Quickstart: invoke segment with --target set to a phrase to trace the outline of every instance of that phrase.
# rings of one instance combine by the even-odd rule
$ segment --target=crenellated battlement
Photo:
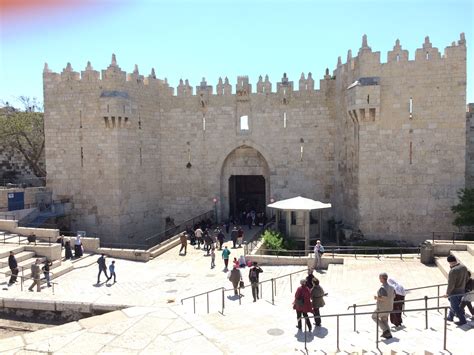
[[[369,67],[373,68],[376,65],[380,66],[389,65],[392,63],[409,63],[412,65],[424,65],[427,63],[445,60],[457,59],[465,57],[466,51],[466,42],[464,33],[460,33],[460,38],[457,42],[453,41],[450,46],[446,46],[442,55],[438,48],[432,46],[429,36],[426,36],[421,47],[416,49],[414,59],[410,60],[409,55],[409,51],[402,49],[399,39],[396,39],[393,49],[387,53],[387,62],[381,62],[380,57],[380,52],[373,52],[371,47],[368,44],[367,36],[364,34],[362,38],[362,44],[358,52],[357,56],[353,57],[352,50],[348,49],[346,63],[342,63],[341,57],[338,58],[336,69],[333,74],[337,75],[338,70],[350,71],[358,68]]]
[[[353,57],[352,50],[348,50],[346,62],[342,63],[341,57],[338,57],[336,68],[331,76],[327,67],[321,82],[320,90],[326,89],[325,81],[331,80],[338,76],[339,71],[350,72],[358,69],[359,76],[365,76],[377,66],[390,65],[394,63],[412,63],[424,65],[429,62],[446,60],[465,57],[466,49],[465,33],[461,33],[459,40],[446,47],[442,55],[437,47],[433,47],[427,35],[421,47],[415,50],[415,56],[413,60],[409,60],[409,51],[401,48],[400,39],[396,40],[393,49],[387,52],[387,60],[384,64],[380,59],[380,52],[373,52],[368,43],[367,37],[364,33],[357,56]],[[118,64],[114,53],[111,62],[107,69],[99,71],[94,70],[90,62],[87,63],[85,70],[76,73],[69,62],[60,74],[51,71],[46,62],[43,74],[44,80],[49,83],[78,81],[85,82],[97,82],[104,81],[119,84],[128,83],[161,89],[163,93],[169,96],[174,95],[174,89],[169,86],[167,79],[158,79],[153,67],[149,76],[141,75],[136,64],[132,73],[128,73],[122,70]],[[296,89],[285,73],[280,82],[276,83],[276,91],[274,91],[268,75],[260,75],[256,84],[256,91],[252,93],[252,86],[247,76],[238,76],[235,88],[235,95],[240,98],[244,98],[253,93],[268,95],[275,94],[282,96],[283,102],[296,92],[302,93],[310,93],[315,91],[314,79],[311,72],[306,75],[302,73]],[[232,88],[227,77],[219,77],[215,92],[212,85],[208,85],[204,77],[199,85],[193,88],[188,79],[180,79],[176,92],[177,97],[203,96],[207,98],[212,95],[223,96],[233,95]]]

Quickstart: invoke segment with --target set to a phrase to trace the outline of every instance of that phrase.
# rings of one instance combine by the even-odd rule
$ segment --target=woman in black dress
[[[71,245],[69,240],[66,240],[65,243],[65,256],[66,260],[72,259],[73,257],[72,251],[71,249]]]

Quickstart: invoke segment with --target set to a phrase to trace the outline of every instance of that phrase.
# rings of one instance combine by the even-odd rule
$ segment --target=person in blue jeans
[[[115,260],[113,260],[109,266],[109,272],[110,276],[109,276],[108,280],[112,279],[113,276],[114,282],[115,283],[116,283],[116,279],[115,266]]]
[[[469,279],[469,274],[467,269],[464,265],[459,263],[454,255],[450,255],[446,258],[450,266],[450,270],[448,276],[448,284],[446,293],[445,297],[447,297],[450,303],[450,309],[447,320],[452,322],[454,316],[458,317],[459,321],[454,323],[457,325],[460,326],[466,324],[466,320],[464,310],[460,306],[462,297],[465,292],[465,288],[467,283]]]

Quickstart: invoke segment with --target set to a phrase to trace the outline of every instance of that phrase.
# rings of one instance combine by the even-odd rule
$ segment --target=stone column
[[[305,243],[305,251],[309,250],[310,248],[310,214],[309,216],[310,211],[303,211],[303,231]]]
[[[319,236],[318,236],[321,241],[322,244],[322,209],[321,209],[317,212],[319,212],[318,217]]]
[[[286,213],[286,234],[289,239],[291,236],[291,211],[285,211]]]

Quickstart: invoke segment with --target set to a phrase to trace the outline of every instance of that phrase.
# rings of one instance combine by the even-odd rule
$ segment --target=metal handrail
[[[209,210],[209,211],[187,220],[183,222],[176,226],[170,228],[162,232],[153,235],[149,237],[144,239],[144,241],[147,245],[147,248],[151,248],[182,232],[186,230],[186,226],[190,225],[194,226],[195,222],[201,222],[203,219],[208,218],[212,220],[215,212],[213,210]],[[152,241],[156,239],[156,243]]]
[[[339,322],[339,318],[346,316],[363,315],[367,315],[393,313],[412,312],[416,312],[425,311],[426,316],[425,319],[426,324],[425,325],[428,330],[428,311],[444,309],[444,328],[443,349],[447,351],[447,311],[449,308],[448,306],[436,307],[427,307],[425,302],[425,308],[411,309],[407,310],[385,311],[359,312],[361,313],[344,313],[324,315],[316,316],[312,315],[307,315],[308,318],[323,318],[336,317],[336,331],[337,351],[340,352]],[[376,317],[376,348],[379,349],[378,341],[379,325],[379,317]],[[305,330],[304,335],[305,345],[305,349],[307,352],[307,338],[306,334],[307,330],[307,325],[305,321]],[[299,322],[307,317],[301,316],[303,317],[297,318]]]
[[[30,276],[16,275],[16,278],[20,278],[20,283],[21,291],[23,291],[24,283],[25,282],[28,280],[33,280],[33,276],[32,278],[30,274]],[[54,285],[58,285],[59,283],[52,281],[50,281],[50,284],[52,284],[52,292],[54,295]],[[12,275],[6,272],[0,272],[0,274],[2,274],[8,277]],[[42,280],[46,280],[45,278],[41,279],[40,277],[40,281]],[[55,274],[54,273],[50,271],[49,273],[51,274]]]
[[[325,248],[324,254],[330,254],[334,259],[336,255],[341,254],[345,255],[353,252],[355,258],[359,255],[361,255],[364,251],[363,255],[377,255],[378,258],[385,255],[394,255],[399,254],[401,259],[403,259],[403,254],[407,254],[411,255],[415,254],[420,255],[420,247],[411,247],[407,246],[393,247],[371,247],[361,246],[357,247],[345,246],[339,246],[335,247],[329,246]],[[282,250],[262,249],[262,248],[258,251],[269,252],[278,257],[280,252],[282,254],[288,254],[284,256],[294,256],[293,254],[299,254],[295,256],[304,256],[314,253],[313,249],[303,250]],[[396,251],[396,253],[385,253],[388,251]],[[377,253],[368,253],[368,251],[374,251]]]
[[[224,314],[225,304],[225,292],[234,291],[233,288],[226,289],[225,287],[221,287],[208,291],[204,292],[191,296],[181,299],[181,304],[183,304],[185,300],[193,299],[193,310],[196,314],[196,298],[202,296],[206,295],[207,304],[206,302],[207,309],[207,313],[209,313],[209,294],[218,291],[222,292],[222,302],[221,313]],[[283,275],[278,276],[273,278],[258,282],[258,286],[262,292],[262,284],[269,282],[273,283],[272,284],[272,303],[274,306],[274,298],[276,295],[277,290],[275,281],[282,278],[286,277],[290,277],[290,291],[291,293],[293,288],[292,285],[292,276],[299,273],[303,272],[307,272],[309,270],[306,268],[301,270],[290,273]],[[239,305],[241,304],[240,291],[240,287],[238,288],[239,294]],[[260,296],[263,294],[260,292]]]
[[[433,231],[432,234],[432,243],[434,244],[436,239],[437,240],[451,240],[453,245],[457,243],[455,243],[456,236],[461,236],[465,235],[474,236],[474,232],[459,232],[454,231],[450,232],[443,232]],[[440,237],[444,235],[449,237],[448,239],[436,238],[438,236]],[[461,239],[460,241],[465,241]]]

